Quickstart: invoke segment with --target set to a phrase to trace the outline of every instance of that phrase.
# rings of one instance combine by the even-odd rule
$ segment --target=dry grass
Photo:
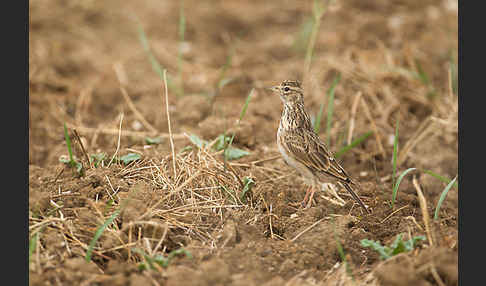
[[[154,158],[137,161],[125,166],[114,164],[101,170],[91,169],[97,172],[108,172],[116,178],[125,180],[131,187],[128,194],[119,192],[106,176],[106,181],[112,191],[105,200],[89,201],[88,208],[94,211],[95,217],[87,221],[78,214],[87,208],[85,206],[69,209],[70,216],[65,217],[62,211],[58,210],[60,218],[45,216],[41,219],[30,216],[30,232],[32,236],[47,229],[57,232],[66,240],[64,245],[69,252],[78,246],[85,252],[88,247],[86,241],[93,232],[93,223],[101,224],[113,211],[122,208],[121,218],[117,218],[112,226],[107,228],[103,236],[113,238],[114,242],[106,244],[102,242],[94,247],[93,255],[110,260],[124,253],[131,253],[133,248],[143,249],[148,253],[157,253],[167,233],[187,235],[191,239],[196,239],[211,248],[219,246],[214,235],[216,225],[222,226],[224,213],[228,210],[249,207],[241,202],[241,193],[243,186],[238,174],[232,169],[225,168],[224,163],[214,156],[218,156],[209,150],[201,149],[195,147],[190,150],[176,156],[173,166],[173,156],[168,155],[158,160]],[[158,198],[143,203],[143,208],[138,210],[138,215],[132,217],[127,221],[122,212],[136,204],[141,198],[147,196]],[[36,263],[47,263],[49,256],[33,258]],[[174,164],[178,170],[176,177],[172,177]],[[82,194],[69,192],[64,196],[73,196]],[[123,220],[123,227],[118,229],[119,219]],[[60,193],[55,200],[62,200],[64,195]],[[110,199],[113,205],[107,204]],[[51,199],[51,204],[55,204]]]

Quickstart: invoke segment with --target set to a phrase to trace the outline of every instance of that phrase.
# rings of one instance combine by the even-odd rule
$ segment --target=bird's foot
[[[323,183],[322,185],[322,189],[325,190],[327,189],[327,193],[328,191],[335,199],[335,200],[328,197],[324,197],[328,200],[334,203],[342,206],[346,204],[345,200],[340,197],[337,193],[336,187],[334,184],[330,183]]]
[[[329,183],[323,183],[322,186],[323,194],[320,195],[320,197],[328,201],[333,204],[341,206],[343,206],[345,205],[345,201],[337,195],[337,193],[333,184]],[[327,194],[328,192],[330,195],[329,197]]]
[[[309,187],[307,191],[303,201],[302,200],[301,204],[304,210],[308,209],[312,206],[313,198],[315,191],[313,188],[314,187]]]

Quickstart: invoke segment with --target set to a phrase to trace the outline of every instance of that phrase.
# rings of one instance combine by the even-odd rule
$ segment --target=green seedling
[[[102,152],[103,153],[91,154],[90,157],[90,165],[91,163],[93,164],[95,168],[99,166],[101,162],[102,166],[103,165],[103,161],[106,159],[107,155],[106,153]]]
[[[392,184],[395,184],[396,175],[397,165],[398,146],[398,142],[399,126],[399,120],[397,117],[396,125],[394,141],[393,148],[392,168]]]
[[[413,250],[419,240],[425,241],[426,239],[424,235],[414,237],[409,240],[405,241],[402,240],[402,234],[398,234],[394,242],[389,246],[382,246],[379,241],[375,241],[366,239],[362,239],[360,242],[363,247],[370,247],[376,251],[380,254],[380,258],[384,260],[389,258],[400,253],[407,252]]]
[[[89,245],[86,254],[85,259],[87,262],[91,261],[92,255],[93,250],[96,243],[101,236],[105,229],[111,224],[112,224],[116,217],[120,214],[121,210],[121,206],[119,209],[115,210],[111,216],[100,226],[97,229],[94,236]]]
[[[415,170],[420,171],[433,176],[434,177],[448,184],[446,188],[443,191],[436,207],[436,212],[434,218],[436,219],[438,215],[438,212],[442,203],[451,187],[456,187],[457,189],[457,177],[452,180],[450,180],[433,172],[429,170],[422,170],[415,168],[409,168],[403,172],[393,186],[393,193],[392,197],[391,208],[393,208],[395,203],[399,186],[404,176],[410,172]]]
[[[228,147],[224,152],[226,160],[235,160],[248,155],[250,154],[250,152],[240,149],[232,147]]]
[[[442,204],[447,195],[448,192],[454,184],[457,178],[457,177],[455,178],[449,182],[449,183],[444,189],[442,192],[438,202],[436,208],[434,216],[434,220],[436,220],[438,219],[438,215]]]
[[[230,137],[223,135],[225,134],[221,134],[215,139],[217,140],[214,146],[214,147],[217,151],[222,150],[226,147],[229,143],[231,139]]]
[[[208,144],[209,142],[205,140],[201,139],[197,136],[193,134],[192,133],[189,137],[190,141],[197,146],[197,147],[201,149],[205,148]]]
[[[58,160],[61,162],[68,165],[69,167],[73,167],[76,168],[76,172],[81,176],[83,175],[83,165],[79,162],[75,160],[72,151],[71,142],[67,129],[65,122],[64,124],[64,132],[66,144],[68,149],[69,159],[62,157]]]
[[[305,73],[309,71],[315,44],[319,29],[322,16],[323,16],[330,1],[325,2],[322,0],[314,0],[314,3],[312,11],[313,17],[312,27],[309,41],[307,47],[304,66]]]
[[[243,180],[244,187],[240,196],[240,200],[244,203],[247,203],[247,193],[250,192],[251,192],[251,188],[254,186],[255,182],[252,178],[248,177],[244,177]]]
[[[179,154],[181,154],[188,151],[193,149],[193,146],[189,146],[191,145],[187,146],[186,146],[181,149],[178,153]]]
[[[359,137],[351,142],[350,144],[343,147],[337,152],[335,153],[334,157],[337,158],[341,157],[343,154],[347,152],[353,148],[357,146],[365,140],[371,135],[374,133],[372,131],[368,131],[368,132]]]
[[[130,163],[131,162],[141,159],[141,155],[136,153],[129,153],[125,155],[121,157],[120,156],[120,161],[124,163],[126,165]]]
[[[224,149],[225,159],[230,160],[234,160],[250,154],[249,152],[241,149],[229,146],[230,141],[231,143],[231,138],[221,133],[216,139],[216,143],[212,147],[214,151],[220,151]],[[205,148],[209,143],[208,141],[204,140],[193,134],[189,136],[190,141],[200,149]],[[191,146],[186,146],[180,152],[186,151]]]
[[[103,224],[98,227],[95,232],[94,236],[90,242],[85,256],[85,260],[90,263],[93,251],[96,244],[99,239],[105,230],[109,226],[113,224],[114,228],[118,228],[117,224],[113,223],[114,221],[125,208],[127,204],[133,197],[137,197],[139,193],[139,187],[134,187],[130,192],[128,198],[123,200],[118,208],[105,220]],[[111,200],[107,202],[107,207],[112,205],[113,201]]]
[[[216,151],[225,150],[223,151],[225,161],[238,159],[242,157],[250,154],[249,152],[244,150],[233,147],[232,146],[233,141],[235,137],[235,133],[233,133],[231,137],[227,136],[224,134],[219,134],[214,145],[213,143],[213,149]],[[206,147],[209,143],[208,141],[204,140],[193,134],[188,137],[192,143],[201,149]],[[252,89],[250,93],[247,97],[244,105],[240,113],[240,116],[236,126],[238,126],[246,113],[251,97],[255,89]]]
[[[234,137],[233,135],[230,139],[230,137],[223,135],[225,134],[221,134],[217,137],[217,141],[214,147],[216,151],[224,150],[225,158],[228,160],[234,160],[250,154],[249,152],[241,149],[230,146]]]
[[[150,137],[146,137],[145,139],[145,143],[149,145],[155,145],[159,144],[163,142],[163,138],[159,137],[152,138]]]
[[[32,236],[29,241],[29,264],[30,266],[31,258],[31,257],[33,253],[36,249],[37,247],[37,243],[39,235],[39,231],[35,233],[36,234]]]
[[[421,171],[438,179],[442,181],[443,182],[448,184],[451,180],[452,179],[447,178],[435,173],[430,170],[421,170]],[[452,186],[456,188],[458,188],[457,177],[456,180],[453,184]]]
[[[395,203],[398,190],[400,184],[405,175],[414,170],[416,170],[416,168],[410,168],[406,170],[399,176],[399,177],[395,184],[394,185],[393,189],[392,196],[391,208],[393,208]]]
[[[175,256],[180,255],[186,255],[184,256],[192,260],[192,255],[189,251],[182,248],[171,251],[167,256],[160,255],[160,254],[153,256],[148,255],[142,250],[135,247],[132,251],[141,255],[144,257],[145,262],[141,262],[138,266],[139,270],[144,270],[149,269],[156,270],[155,264],[156,264],[164,268],[168,267],[170,262]]]

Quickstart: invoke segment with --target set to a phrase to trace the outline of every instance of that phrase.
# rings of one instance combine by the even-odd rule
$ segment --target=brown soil
[[[66,1],[30,1],[29,96],[29,237],[38,243],[30,256],[30,285],[445,285],[458,285],[458,188],[452,188],[441,207],[438,220],[432,219],[439,196],[447,184],[418,170],[404,177],[395,204],[391,209],[393,136],[397,117],[400,121],[398,174],[412,167],[455,178],[458,167],[457,96],[451,88],[454,77],[449,77],[450,57],[457,66],[458,31],[457,1],[335,1],[324,14],[316,40],[310,72],[304,73],[305,45],[298,39],[303,26],[312,14],[312,1]],[[341,207],[323,198],[324,192],[317,192],[313,206],[305,211],[294,206],[304,198],[305,186],[279,156],[275,140],[281,108],[280,99],[263,89],[289,78],[303,81],[307,111],[315,117],[336,73],[342,74],[335,95],[330,148],[336,152],[346,144],[350,122],[354,120],[353,140],[371,130],[374,134],[338,159],[360,183],[359,195],[373,212],[366,215],[344,190],[337,190],[346,203]],[[198,149],[185,134],[194,134],[210,142],[222,133],[235,134],[233,145],[251,154],[225,163],[220,151]],[[361,246],[360,239],[372,239],[389,246],[400,232],[407,240],[412,236],[427,236],[415,249],[383,261],[375,250]],[[163,79],[155,72],[141,42],[139,27],[143,28],[152,51],[175,87],[183,85],[184,95],[177,96],[175,88],[169,88],[169,111],[176,157],[174,162],[169,137]],[[139,269],[147,260],[139,251],[153,257],[183,248],[193,256],[176,255],[165,268]],[[76,159],[84,165],[82,177],[58,159],[68,154],[62,124],[67,124]],[[105,229],[95,245],[90,263],[84,258],[98,227],[119,210],[114,222]],[[186,20],[185,42],[180,44],[178,30],[181,2]],[[88,165],[87,155],[106,152],[106,159],[96,167]],[[132,152],[140,154],[142,159],[126,165],[115,159]],[[242,122],[237,122],[246,98],[253,87],[254,92]],[[221,89],[217,88],[221,73],[230,56],[224,77],[232,80]],[[256,181],[249,193],[242,195],[244,177]],[[326,102],[319,136],[326,138]],[[160,144],[147,146],[144,138],[162,137]],[[417,189],[423,191],[427,212],[423,211]],[[361,99],[353,116],[352,107],[360,95]],[[428,83],[420,80],[419,73],[426,74]],[[119,135],[120,117],[123,113],[122,130]],[[81,140],[76,140],[75,129]]]

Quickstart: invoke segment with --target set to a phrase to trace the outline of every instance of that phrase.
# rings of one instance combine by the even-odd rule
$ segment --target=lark
[[[278,148],[286,163],[297,170],[301,175],[306,183],[310,186],[307,190],[301,205],[308,209],[312,204],[312,200],[317,186],[321,186],[323,182],[330,179],[335,182],[340,182],[363,209],[368,212],[367,208],[350,186],[356,184],[336,160],[332,154],[314,131],[309,116],[304,109],[303,90],[299,82],[292,80],[285,80],[280,85],[269,88],[275,93],[279,95],[284,105],[277,134],[277,142]]]

